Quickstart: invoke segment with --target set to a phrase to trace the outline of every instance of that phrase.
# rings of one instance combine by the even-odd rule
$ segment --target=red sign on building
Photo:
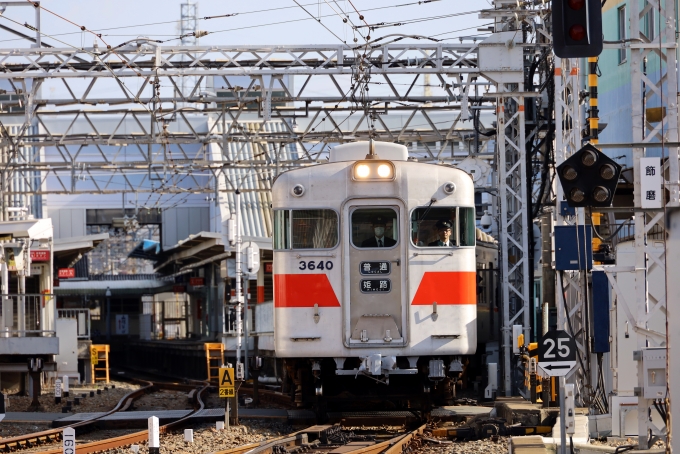
[[[63,279],[75,278],[75,269],[73,268],[59,268],[58,271],[58,278]]]
[[[49,261],[50,259],[50,251],[48,250],[31,250],[30,253],[30,257],[32,262],[42,262]]]
[[[191,277],[189,282],[191,286],[196,287],[200,287],[204,286],[204,278],[200,277]]]
[[[271,262],[265,262],[265,273],[273,273],[273,263]]]
[[[183,285],[174,285],[173,288],[173,293],[185,293],[186,289],[187,288]]]

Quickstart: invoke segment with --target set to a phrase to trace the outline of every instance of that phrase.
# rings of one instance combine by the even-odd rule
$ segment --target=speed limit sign
[[[562,330],[554,330],[548,332],[540,338],[538,349],[538,366],[549,376],[565,376],[576,366],[576,344],[573,338],[569,334]]]

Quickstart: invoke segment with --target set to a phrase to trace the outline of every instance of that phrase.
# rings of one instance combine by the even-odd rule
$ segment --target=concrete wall
[[[52,221],[54,232],[54,238],[67,238],[87,235],[86,234],[86,212],[84,208],[68,209],[70,208],[52,208],[48,210],[48,217],[52,219]]]

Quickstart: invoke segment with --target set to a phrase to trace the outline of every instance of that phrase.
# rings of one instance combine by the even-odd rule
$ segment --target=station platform
[[[203,380],[207,379],[206,355],[205,344],[219,342],[215,340],[141,340],[135,339],[117,340],[110,340],[110,362],[114,368],[119,365],[134,370],[144,371],[156,375],[165,376],[169,379],[188,379]],[[227,359],[233,357],[236,353],[226,350],[224,354]],[[260,350],[259,356],[270,356],[271,352]]]
[[[7,412],[4,418],[0,424],[15,423],[51,423],[56,420],[64,417],[64,413],[54,413],[32,412]]]
[[[206,363],[206,355],[204,345],[210,341],[194,340],[127,340],[123,342],[111,341],[111,351],[110,355],[112,365],[124,365],[132,369],[142,370],[162,376],[166,376],[170,379],[185,378],[200,380],[205,380],[207,376]]]
[[[129,428],[146,428],[148,424],[148,417],[157,416],[161,425],[175,421],[188,415],[191,410],[167,410],[165,411],[136,411],[120,412],[104,417],[97,422],[102,429]],[[301,424],[307,424],[315,420],[315,415],[312,411],[302,410],[262,409],[249,409],[239,408],[239,419],[278,419],[283,420],[292,425]],[[52,421],[52,426],[58,428],[101,416],[106,413],[79,413]],[[225,409],[204,409],[193,415],[192,420],[196,422],[214,422],[224,420]],[[26,413],[26,415],[36,415],[39,413]]]

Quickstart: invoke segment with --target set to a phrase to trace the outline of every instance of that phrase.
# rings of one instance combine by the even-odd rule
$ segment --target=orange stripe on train
[[[432,305],[434,301],[439,305],[451,305],[476,304],[476,295],[477,291],[476,278],[476,272],[425,272],[411,305]]]
[[[275,307],[313,307],[316,303],[321,307],[340,307],[340,304],[334,291],[326,274],[275,274],[274,281],[275,298],[274,296]]]

